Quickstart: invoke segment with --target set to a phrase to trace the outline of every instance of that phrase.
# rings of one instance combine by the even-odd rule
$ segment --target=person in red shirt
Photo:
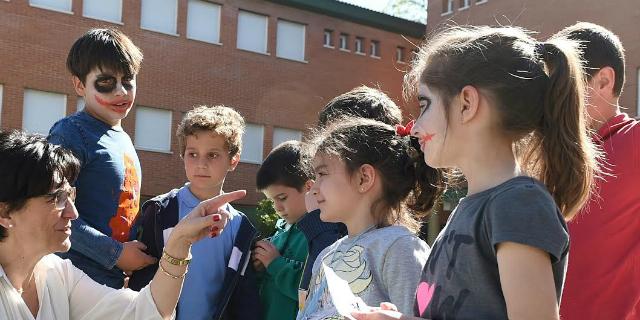
[[[602,162],[603,176],[598,180],[596,189],[590,200],[577,216],[569,222],[570,246],[568,268],[560,311],[562,320],[614,319],[623,320],[640,319],[640,122],[621,111],[619,100],[625,80],[625,65],[624,50],[620,40],[614,33],[596,24],[581,22],[562,30],[552,37],[564,37],[581,42],[585,67],[589,83],[587,109],[592,129],[598,132],[593,136],[604,152]]]

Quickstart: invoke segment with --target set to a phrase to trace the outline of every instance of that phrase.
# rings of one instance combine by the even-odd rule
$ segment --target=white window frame
[[[443,6],[443,13],[442,11],[441,16],[445,16],[453,13],[454,7],[454,0],[446,0],[446,7],[447,11],[444,11],[445,9]]]
[[[333,43],[333,30],[325,29],[324,32],[323,41],[324,41],[323,45],[325,48],[329,48],[333,49],[334,48]],[[328,39],[328,43],[327,41]]]
[[[370,43],[370,57],[375,58],[380,58],[380,42],[376,40],[371,40]]]
[[[119,10],[119,18],[114,20],[115,19],[110,19],[103,17],[102,17],[95,15],[87,14],[86,11],[87,6],[86,5],[87,0],[83,0],[83,11],[82,13],[83,17],[99,20],[108,22],[116,24],[123,25],[122,20],[122,10],[123,12],[122,0],[111,0],[107,1],[101,0],[92,0],[99,3],[110,2],[118,2]]]
[[[173,118],[173,114],[172,110],[168,109],[157,108],[144,106],[136,106],[135,126],[134,145],[137,150],[157,152],[170,154],[171,153]],[[147,145],[141,145],[141,141],[142,137],[140,127],[140,123],[144,120],[140,113],[146,110],[157,110],[165,113],[169,115],[168,127],[165,133],[165,139],[162,143],[167,145],[163,147],[155,147]],[[154,135],[158,136],[162,133],[159,129],[154,130]]]
[[[345,33],[340,33],[339,38],[339,50],[348,52],[350,51],[349,48],[348,43],[349,35]]]
[[[276,28],[277,32],[276,37],[276,56],[280,58],[301,62],[306,62],[305,58],[306,50],[306,25],[299,23],[286,20],[278,19]],[[280,36],[280,27],[287,24],[302,26],[302,39],[297,39],[302,41],[302,55],[300,59],[293,57],[288,57],[282,55],[279,49],[280,44],[283,39]]]
[[[37,0],[29,0],[29,6],[42,9],[49,10],[62,13],[69,14],[73,15],[72,6],[73,1],[71,0],[66,0],[67,4],[67,8],[63,9],[62,9],[44,4],[32,3]]]
[[[145,12],[145,0],[141,0],[140,7],[140,28],[144,30],[156,32],[169,35],[176,36],[180,36],[177,32],[178,9],[178,0],[161,0],[164,1],[173,1],[175,4],[174,17],[173,26],[172,24],[173,29],[172,31],[168,31],[157,29],[153,27],[149,26],[143,26],[143,16]],[[155,11],[151,10],[152,14]]]
[[[264,132],[265,127],[262,125],[251,123],[246,123],[245,128],[245,132],[242,138],[243,145],[240,160],[240,162],[246,163],[257,164],[261,164],[263,160],[264,148]],[[260,136],[255,137],[255,141],[259,142],[258,150],[256,150],[258,158],[249,157],[247,152],[249,144],[244,140],[247,138],[247,134],[252,128],[259,130],[258,135]]]
[[[269,18],[267,15],[251,12],[252,11],[239,10],[238,15],[237,23],[238,23],[236,35],[236,47],[241,50],[249,52],[259,53],[260,54],[269,55],[268,48],[268,44],[269,36],[268,38],[269,28],[269,21],[268,23]],[[249,48],[244,48],[240,47],[240,41],[238,41],[240,37],[240,14],[245,14],[257,16],[260,16],[264,18],[265,27],[264,42],[264,51],[256,51]]]
[[[278,127],[274,127],[273,130],[272,145],[272,149],[274,148],[281,143],[286,141],[293,140],[302,141],[302,131],[295,129],[286,128]],[[282,139],[279,137],[277,137],[279,132],[280,133],[288,139]],[[293,135],[296,138],[291,139]]]
[[[360,37],[356,37],[354,41],[354,52],[357,54],[361,55],[365,55],[364,48],[364,38]]]
[[[23,95],[23,106],[22,129],[34,133],[38,133],[47,135],[51,127],[59,120],[66,116],[67,95],[63,93],[52,92],[32,89],[25,89]],[[56,110],[47,109],[59,118],[49,121],[47,128],[39,131],[38,132],[37,127],[44,127],[39,124],[43,123],[42,118],[32,122],[28,117],[32,115],[45,113],[42,110],[43,106],[38,106],[34,109],[30,107],[27,107],[29,93],[49,95],[56,95],[56,98],[63,98],[62,105],[55,105],[48,102],[45,108],[59,108]],[[27,128],[28,125],[32,127],[35,123],[36,130],[32,130],[32,128]]]
[[[80,96],[78,96],[76,100],[76,112],[78,112],[84,110],[85,105],[85,101],[84,97]]]
[[[396,62],[403,63],[407,62],[406,61],[405,52],[405,48],[399,46],[397,47],[396,48]]]
[[[471,0],[460,0],[463,1],[463,6],[462,4],[458,10],[460,11],[465,10],[469,8],[470,8],[470,4]]]
[[[483,4],[488,2],[488,0],[477,0],[475,4],[478,5]]]
[[[213,44],[221,45],[220,39],[221,23],[222,5],[215,3],[207,1],[201,0],[188,0],[187,15],[187,38],[193,40],[200,41]],[[213,39],[206,39],[197,35],[193,35],[193,27],[191,27],[190,21],[192,21],[190,15],[192,11],[191,7],[192,3],[197,3],[200,2],[206,6],[217,7],[217,38],[212,40]]]

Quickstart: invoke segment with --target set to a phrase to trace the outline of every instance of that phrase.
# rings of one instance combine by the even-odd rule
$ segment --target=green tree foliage
[[[263,237],[271,236],[274,232],[276,223],[279,218],[274,208],[272,201],[268,199],[264,199],[260,201],[259,200],[257,208],[256,207],[259,222],[261,225],[257,227],[260,231]]]
[[[384,13],[408,20],[414,21],[425,24],[427,23],[427,0],[390,0],[384,10]]]

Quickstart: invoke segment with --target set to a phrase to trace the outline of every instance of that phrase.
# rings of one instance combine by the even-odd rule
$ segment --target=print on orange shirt
[[[127,242],[129,239],[129,235],[131,227],[139,211],[140,189],[140,185],[136,168],[133,160],[125,154],[124,156],[125,174],[123,185],[121,188],[117,212],[115,216],[111,218],[109,225],[112,231],[111,237],[121,242]]]

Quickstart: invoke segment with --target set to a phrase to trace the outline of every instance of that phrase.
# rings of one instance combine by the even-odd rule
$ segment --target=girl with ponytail
[[[321,219],[326,222],[342,222],[347,226],[348,234],[321,252],[314,263],[308,297],[304,306],[298,315],[298,319],[342,319],[329,293],[330,282],[324,270],[330,270],[348,283],[353,294],[369,305],[376,305],[389,300],[405,312],[412,312],[414,301],[414,293],[429,252],[428,245],[414,234],[420,229],[415,215],[430,210],[440,190],[432,183],[438,180],[438,172],[424,163],[422,153],[413,144],[407,128],[396,129],[384,123],[367,119],[347,119],[334,122],[333,126],[323,129],[313,143],[315,156],[313,162],[316,179],[310,191],[318,202]]]
[[[417,287],[413,315],[428,319],[557,319],[567,264],[569,240],[565,221],[576,214],[590,194],[594,177],[598,172],[597,160],[599,153],[589,139],[585,119],[584,96],[585,86],[576,43],[559,39],[543,43],[537,42],[522,29],[514,27],[454,27],[437,35],[423,46],[405,79],[405,92],[410,95],[417,93],[421,111],[411,133],[419,139],[425,163],[434,168],[457,168],[464,174],[468,183],[468,195],[461,200],[435,242]],[[379,310],[353,314],[358,319],[410,319],[414,317],[400,314],[392,304],[383,304]]]

